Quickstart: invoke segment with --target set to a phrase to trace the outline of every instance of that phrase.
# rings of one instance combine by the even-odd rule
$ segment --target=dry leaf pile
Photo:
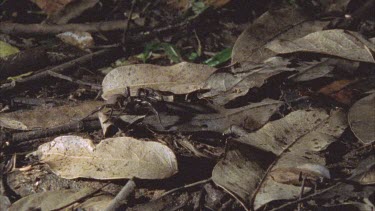
[[[373,210],[375,202],[375,159],[374,154],[375,132],[375,41],[375,28],[367,28],[363,25],[374,20],[357,12],[375,8],[374,1],[343,1],[312,4],[287,3],[270,8],[247,26],[233,45],[230,64],[214,67],[187,60],[170,44],[119,60],[111,67],[99,69],[106,75],[100,78],[101,84],[74,78],[76,73],[61,71],[89,61],[95,64],[98,55],[102,63],[110,55],[117,55],[137,48],[131,45],[131,31],[121,31],[122,41],[98,51],[93,50],[96,45],[93,38],[108,39],[104,31],[116,31],[117,24],[102,28],[104,34],[84,31],[67,31],[56,36],[68,45],[76,46],[83,56],[51,69],[36,71],[26,75],[14,75],[6,80],[0,72],[0,95],[4,99],[12,96],[10,101],[0,101],[0,141],[3,172],[0,199],[0,209],[19,210],[41,209],[46,210],[80,209],[85,210],[258,210],[313,210],[317,209],[340,210]],[[47,16],[45,21],[53,26],[72,27],[65,24],[105,2],[76,0],[72,1],[34,1]],[[14,95],[23,85],[47,76],[77,84],[92,91],[77,89],[64,100],[59,100],[57,92],[52,99],[18,97]],[[195,6],[202,4],[202,14],[206,8],[221,10],[237,1],[167,1],[167,5],[182,7],[185,13],[194,12],[194,19],[199,16]],[[164,57],[160,49],[164,50],[169,62],[182,61],[172,65],[139,64],[139,57],[146,61],[145,55],[156,60]],[[22,56],[22,50],[0,58],[0,67]],[[37,193],[27,193],[27,183],[34,185]],[[198,34],[194,31],[198,46],[197,56],[202,48]],[[21,109],[23,104],[35,105],[32,109]],[[53,82],[42,86],[55,87],[62,84]],[[127,14],[142,14],[132,8]],[[123,7],[117,3],[113,11]],[[353,12],[349,10],[353,4],[357,5]],[[74,89],[68,84],[63,89]],[[334,18],[330,14],[342,14]],[[81,66],[82,71],[91,72]]]

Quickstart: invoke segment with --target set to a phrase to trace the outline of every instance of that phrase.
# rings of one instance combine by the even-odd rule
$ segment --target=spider
[[[141,113],[146,115],[151,112],[157,116],[160,125],[164,128],[162,123],[158,112],[155,108],[157,103],[163,101],[163,95],[159,92],[150,88],[138,88],[136,96],[131,96],[129,87],[127,87],[124,94],[116,94],[109,97],[105,104],[101,106],[82,119],[85,119],[90,116],[106,108],[110,108],[109,114],[109,118],[106,122],[112,118],[114,111],[119,111],[117,117],[123,113],[130,113],[137,114]]]

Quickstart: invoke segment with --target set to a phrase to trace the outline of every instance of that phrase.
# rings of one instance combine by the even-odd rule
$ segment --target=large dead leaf
[[[375,103],[375,93],[361,99],[354,104],[349,111],[348,115],[348,119],[351,129],[357,138],[364,143],[367,144],[374,142],[375,138],[375,107],[374,109]]]
[[[47,163],[56,174],[64,178],[71,179],[82,177],[86,178],[105,179],[115,179],[130,178],[134,177],[144,179],[160,179],[169,177],[173,175],[178,171],[176,158],[172,150],[166,146],[157,142],[151,142],[141,141],[128,137],[121,137],[105,139],[95,146],[91,140],[82,138],[78,136],[60,136],[51,141],[40,146],[36,152],[42,162]]]
[[[206,114],[201,114],[195,115],[190,113],[188,117],[180,116],[168,116],[170,115],[159,114],[163,127],[160,124],[156,116],[150,116],[146,117],[143,123],[151,126],[156,130],[160,131],[197,132],[206,131],[222,133],[232,125],[239,125],[250,131],[257,129],[265,124],[274,113],[276,113],[283,104],[284,102],[270,99],[266,99],[261,102],[252,104],[238,108],[230,109],[224,109],[218,112],[220,113]]]
[[[270,43],[267,47],[271,50],[280,54],[299,52],[308,52],[324,54],[343,58],[355,61],[360,61],[364,62],[375,63],[374,56],[373,58],[372,52],[375,52],[375,45],[364,38],[363,36],[356,32],[347,31],[339,29],[332,30],[328,30],[316,32],[310,34],[302,38],[294,40],[279,40],[279,41]]]
[[[4,113],[0,114],[0,126],[2,127],[19,130],[32,130],[37,129],[50,128],[60,126],[68,123],[73,121],[77,121],[85,117],[95,110],[104,103],[100,101],[86,101],[75,105],[64,105],[56,107],[48,108],[39,107],[33,110],[10,112],[12,113]]]
[[[312,32],[319,31],[323,29],[328,23],[327,21],[314,21],[310,20],[306,13],[292,6],[276,10],[270,10],[258,18],[240,35],[235,43],[232,53],[232,63],[248,61],[257,62],[261,62],[266,59],[277,54],[264,47],[269,43],[279,39],[284,39],[293,40],[304,36]]]
[[[333,111],[331,115],[321,110],[317,110],[305,111],[302,110],[293,112],[281,119],[268,123],[256,132],[250,133],[237,127],[232,127],[232,132],[239,136],[236,140],[237,141],[267,152],[271,152],[279,157],[272,169],[265,179],[255,199],[255,207],[258,208],[273,200],[292,199],[300,194],[300,187],[296,185],[296,177],[301,172],[309,177],[329,177],[329,173],[325,167],[325,163],[324,159],[318,152],[325,149],[328,145],[336,140],[342,133],[346,127],[346,121],[344,113],[340,111]],[[214,182],[223,187],[238,197],[243,204],[248,207],[250,202],[250,198],[255,189],[255,186],[264,175],[264,166],[260,162],[261,159],[253,158],[249,160],[248,155],[242,155],[235,151],[236,158],[230,162],[227,160],[218,164],[213,173]],[[290,175],[290,181],[285,181],[284,175]],[[227,175],[233,175],[235,171],[239,175],[234,178]],[[250,173],[253,177],[247,177]]]
[[[156,90],[172,92],[175,94],[186,94],[202,88],[204,82],[216,69],[205,65],[183,62],[172,66],[160,66],[148,64],[140,64],[124,66],[113,69],[110,73],[107,74],[102,83],[103,91],[102,97],[107,100],[109,96],[116,94],[124,94],[124,93],[128,86],[132,95],[136,95],[138,88],[151,88]]]
[[[44,192],[34,194],[24,197],[12,204],[8,211],[32,210],[36,209],[41,210],[57,210],[69,205],[75,202],[80,200],[96,191],[95,189],[88,188],[84,188],[77,192],[73,190],[63,190]]]

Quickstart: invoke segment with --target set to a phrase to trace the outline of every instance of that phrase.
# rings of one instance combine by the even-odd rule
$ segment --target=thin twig
[[[101,85],[87,82],[76,79],[74,79],[71,77],[63,75],[62,74],[51,71],[48,71],[48,73],[50,76],[64,80],[65,80],[81,85],[83,85],[91,87],[91,89],[100,90],[102,89]]]
[[[124,29],[125,23],[126,25],[126,20],[120,20],[116,21],[96,22],[89,23],[79,24],[64,24],[60,25],[42,24],[24,24],[14,23],[0,22],[0,33],[15,35],[24,34],[29,34],[33,35],[38,34],[44,35],[51,34],[56,34],[68,31],[77,31],[92,32],[96,32],[111,31]]]
[[[136,2],[136,0],[132,0],[130,11],[127,19],[126,24],[124,28],[123,34],[122,41],[123,48],[125,48],[126,44],[127,39],[126,41],[128,30],[129,30],[130,22],[131,21],[135,6]]]
[[[106,208],[105,211],[114,211],[119,209],[121,205],[125,204],[126,199],[130,196],[130,194],[134,192],[136,185],[132,177],[126,184],[116,196],[110,203]]]
[[[211,178],[203,180],[200,181],[197,181],[197,182],[182,186],[182,187],[175,188],[168,191],[164,193],[160,196],[160,198],[175,192],[180,190],[188,188],[199,185],[207,183],[211,181],[213,179]]]
[[[330,190],[342,184],[342,182],[338,182],[338,183],[320,191],[307,196],[297,200],[284,204],[278,207],[271,210],[272,211],[283,210],[287,207],[309,200],[317,196],[329,191]]]
[[[50,72],[60,73],[78,65],[81,65],[88,62],[92,61],[93,58],[96,57],[105,55],[115,51],[116,47],[111,49],[105,49],[89,54],[83,56],[65,63],[61,64],[50,69],[49,69],[35,73],[35,74],[25,78],[16,79],[16,80],[10,83],[6,83],[2,85],[0,85],[0,92],[3,91],[13,89],[15,86],[15,84],[19,84],[28,82],[43,78],[50,75],[52,73]]]

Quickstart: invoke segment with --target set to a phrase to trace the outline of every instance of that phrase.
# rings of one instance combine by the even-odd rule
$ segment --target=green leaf
[[[208,8],[208,6],[206,6],[204,2],[198,0],[196,1],[195,1],[192,3],[192,7],[191,8],[195,15],[199,15],[200,14]]]
[[[168,43],[161,43],[161,48],[163,48],[163,49],[167,55],[169,59],[175,63],[177,63],[181,62],[181,57],[179,52],[175,46]]]
[[[212,57],[203,62],[203,64],[205,64],[209,66],[214,67],[224,63],[230,60],[232,52],[232,48],[226,48]]]
[[[192,52],[188,57],[188,60],[191,61],[195,61],[199,56],[200,55],[196,52]]]
[[[146,44],[144,51],[143,52],[143,53],[137,55],[136,58],[140,59],[145,63],[150,57],[153,51],[156,51],[163,50],[168,57],[172,62],[177,63],[181,62],[181,56],[178,49],[175,46],[168,43],[157,43],[153,42]]]
[[[19,52],[19,49],[8,44],[8,43],[1,41],[0,42],[0,58],[4,58],[5,57]]]

